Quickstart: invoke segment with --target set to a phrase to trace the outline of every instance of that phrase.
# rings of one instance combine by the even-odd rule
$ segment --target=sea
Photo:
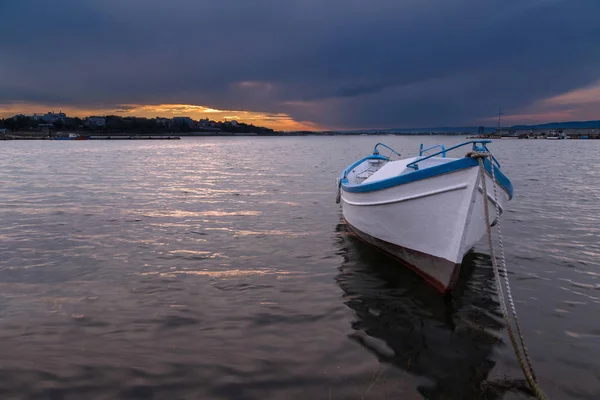
[[[452,146],[468,139],[454,136],[313,136],[305,137],[192,137],[174,141],[7,141],[0,143],[0,399],[46,400],[95,399],[261,399],[533,399],[508,337],[495,288],[489,248],[485,239],[464,257],[458,288],[449,296],[442,296],[394,260],[355,238],[343,223],[340,205],[336,203],[336,179],[346,166],[369,153],[378,141],[394,147],[404,156],[418,155],[419,144]],[[494,140],[489,147],[514,185],[515,193],[500,221],[509,279],[522,333],[540,387],[551,400],[600,400],[600,140]],[[463,148],[452,154],[462,157],[467,150]]]

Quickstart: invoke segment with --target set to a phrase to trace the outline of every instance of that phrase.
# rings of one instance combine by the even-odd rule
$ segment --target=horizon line
[[[455,125],[448,125],[426,126],[403,128],[396,127],[376,128],[359,128],[337,129],[319,129],[313,130],[309,129],[287,130],[279,130],[282,132],[370,132],[400,130],[404,131],[417,130],[454,129],[463,129],[468,128],[470,129],[482,127],[485,129],[497,129],[497,127],[491,124],[457,124]],[[66,118],[79,118],[83,120],[88,118],[99,117],[135,118],[152,120],[157,119],[189,118],[194,121],[208,120],[212,122],[216,122],[225,123],[234,121],[239,124],[254,125],[252,122],[245,122],[240,119],[234,119],[212,120],[207,117],[196,120],[191,117],[184,115],[180,115],[169,117],[162,117],[158,115],[154,117],[150,117],[131,115],[126,116],[118,115],[118,113],[97,114],[93,114],[83,117],[70,117],[61,110],[57,113],[53,110],[45,113],[32,113],[28,114],[20,113],[15,114],[9,117],[0,117],[0,120],[6,120],[21,116],[29,118],[51,114],[64,114]],[[504,129],[518,126],[531,127],[556,124],[581,123],[589,123],[598,122],[600,129],[600,119],[589,119],[585,120],[572,120],[554,121],[539,123],[521,123],[501,126],[500,129]]]

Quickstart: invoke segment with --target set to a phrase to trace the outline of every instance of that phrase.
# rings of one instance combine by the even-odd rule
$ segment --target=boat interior
[[[382,143],[377,143],[374,148],[373,154],[362,159],[344,170],[339,182],[344,181],[351,185],[358,185],[380,181],[434,167],[460,159],[455,157],[447,157],[448,152],[465,146],[472,145],[471,151],[489,153],[486,144],[492,141],[488,139],[483,140],[472,140],[447,148],[441,144],[433,145],[425,149],[422,143],[419,149],[419,153],[417,157],[406,158],[392,161],[390,157],[394,154],[400,157],[400,154],[392,148]],[[390,155],[386,156],[380,155],[379,146],[386,148],[390,151]],[[495,157],[491,156],[495,166],[499,171],[500,165]]]
[[[353,184],[357,184],[368,183],[388,179],[393,177],[410,173],[456,160],[457,158],[446,157],[446,148],[442,145],[436,145],[424,149],[422,143],[419,150],[419,156],[392,161],[389,157],[379,156],[378,146],[383,146],[391,150],[392,153],[399,155],[396,151],[379,142],[375,147],[373,156],[365,159],[349,171],[347,175],[348,183]],[[438,147],[442,150],[433,154],[429,154],[433,149]],[[419,160],[418,167],[410,165]]]

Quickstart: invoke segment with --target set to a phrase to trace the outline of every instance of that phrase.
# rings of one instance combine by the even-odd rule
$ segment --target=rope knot
[[[469,157],[475,159],[484,159],[489,157],[491,153],[487,152],[475,151],[471,151],[466,154],[465,157]]]

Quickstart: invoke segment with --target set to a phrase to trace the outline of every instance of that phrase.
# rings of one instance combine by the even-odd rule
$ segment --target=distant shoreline
[[[170,131],[156,132],[99,132],[77,131],[43,132],[34,131],[0,132],[0,140],[54,140],[67,138],[71,135],[75,134],[81,137],[80,139],[89,139],[93,140],[112,139],[122,140],[126,138],[134,140],[139,139],[157,139],[161,138],[178,139],[184,137],[300,137],[351,136],[448,136],[465,137],[469,139],[493,139],[497,140],[516,139],[600,139],[600,132],[595,130],[589,132],[585,130],[566,130],[559,133],[553,131],[549,132],[497,132],[485,134],[474,134],[470,132],[362,132],[317,132],[307,131],[295,132],[251,133],[237,132],[218,132],[214,131],[204,132],[174,132]]]
[[[316,136],[314,137],[337,136],[462,136],[473,135],[469,132],[451,133],[423,132],[413,133],[390,133],[370,132],[366,133],[310,132],[284,132],[264,133],[260,134],[256,133],[210,132],[144,132],[140,133],[124,132],[84,132],[80,131],[42,132],[37,131],[33,132],[21,131],[16,132],[7,132],[0,135],[0,140],[52,140],[66,138],[70,135],[75,134],[81,137],[81,139],[119,139],[130,138],[133,140],[140,138],[145,139],[167,137],[173,138],[192,137],[299,137]]]

